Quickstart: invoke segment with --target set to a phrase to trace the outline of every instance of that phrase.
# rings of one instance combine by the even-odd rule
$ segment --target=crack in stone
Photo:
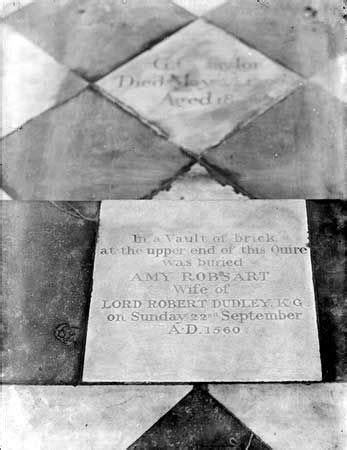
[[[154,189],[147,195],[141,198],[143,200],[153,199],[159,192],[164,191],[169,191],[171,188],[173,183],[181,176],[185,174],[196,164],[196,160],[193,160],[193,158],[190,159],[192,159],[189,163],[184,166],[174,175],[170,178],[160,183],[159,187]]]
[[[245,450],[249,450],[250,448],[250,446],[252,442],[254,435],[254,433],[251,433],[250,438],[245,449]]]
[[[69,208],[65,208],[61,206],[57,202],[53,201],[49,201],[50,204],[59,210],[75,218],[80,219],[91,222],[98,222],[98,218],[97,217],[91,218],[93,217],[84,216],[77,208],[73,207],[71,203],[66,204],[64,201],[64,204]]]

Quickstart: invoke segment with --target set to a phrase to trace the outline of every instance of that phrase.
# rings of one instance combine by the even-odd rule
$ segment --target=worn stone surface
[[[84,343],[87,312],[93,266],[94,244],[97,225],[98,204],[92,203],[76,203],[72,205],[62,202],[54,204],[46,202],[10,202],[1,202],[2,216],[2,260],[3,266],[2,289],[2,381],[8,383],[59,384],[71,384],[79,382]]]
[[[29,120],[46,110],[74,96],[87,85],[84,81],[72,73],[64,66],[58,63],[50,56],[7,25],[0,24],[0,32],[2,40],[1,71],[2,96],[1,137],[6,135],[15,130]]]
[[[176,4],[184,8],[192,13],[200,16],[208,11],[217,7],[224,3],[227,0],[173,0]]]
[[[321,88],[315,85],[308,84],[299,89],[248,125],[223,142],[219,147],[206,152],[203,157],[206,163],[221,171],[232,184],[238,186],[254,198],[307,198],[311,199],[342,198],[347,195],[345,183],[344,162],[347,121],[344,104]]]
[[[137,439],[190,390],[190,386],[85,386],[75,388],[71,387],[5,386],[2,390],[4,413],[2,420],[4,424],[4,434],[2,444],[4,448],[14,450],[40,449],[59,450],[63,448],[71,450],[124,450]]]
[[[244,422],[274,450],[296,450],[300,449],[311,450],[344,450],[347,446],[347,432],[345,419],[347,412],[346,398],[347,394],[347,387],[346,383],[324,384],[319,383],[311,385],[296,384],[230,385],[210,385],[209,390],[211,394],[237,416],[240,420]]]
[[[314,277],[319,327],[320,345],[323,375],[323,379],[327,381],[343,380],[347,381],[347,373],[346,366],[347,360],[345,340],[347,329],[345,313],[347,288],[346,283],[346,247],[347,225],[346,221],[347,213],[347,203],[340,201],[308,201],[307,206],[313,271]]]
[[[249,198],[237,192],[230,186],[221,184],[212,178],[205,168],[198,164],[195,164],[188,172],[179,176],[167,189],[159,192],[154,198],[156,200],[245,200]]]
[[[345,11],[342,7],[344,3],[339,0],[310,0],[303,2],[299,0],[258,0],[230,0],[223,5],[207,14],[208,19],[230,32],[258,50],[292,70],[305,76],[311,76],[326,66],[329,61],[344,52],[344,24],[343,15]]]
[[[95,200],[111,198],[142,198],[157,190],[162,183],[172,178],[184,167],[190,164],[190,159],[186,156],[174,145],[159,137],[150,129],[98,94],[88,89],[66,103],[40,116],[24,126],[22,130],[9,136],[2,141],[3,161],[3,187],[14,199],[60,200]]]
[[[251,381],[320,380],[321,372],[310,255],[307,240],[306,206],[304,201],[201,202],[123,201],[107,201],[102,203],[94,269],[92,299],[90,308],[83,380],[90,382],[126,382]]]
[[[194,18],[187,12],[167,0],[148,0],[141,2],[134,0],[105,0],[101,2],[97,0],[39,0],[8,18],[8,22],[18,30],[57,59],[76,71],[81,75],[91,81],[99,78],[142,51],[148,46],[186,24]]]
[[[165,449],[172,448],[180,450],[191,449],[210,449],[214,448],[227,449],[270,450],[269,446],[235,416],[227,410],[207,393],[199,388],[195,388],[135,442],[129,446],[129,450],[144,449]]]
[[[283,68],[222,30],[199,19],[99,81],[98,85],[105,94],[138,115],[150,125],[167,135],[170,140],[190,151],[198,153],[217,144],[229,133],[242,124],[246,123],[283,98],[296,88],[301,82],[301,78]]]
[[[5,17],[14,12],[33,2],[33,0],[1,0],[0,3],[0,18],[1,18]]]

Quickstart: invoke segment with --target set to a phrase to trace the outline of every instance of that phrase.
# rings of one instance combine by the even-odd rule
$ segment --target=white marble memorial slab
[[[305,201],[298,200],[278,201],[255,200],[247,202],[233,201],[147,201],[106,201],[102,203],[99,234],[96,248],[93,287],[88,327],[83,380],[89,382],[135,382],[272,381],[321,380],[321,370]]]
[[[247,123],[289,94],[302,82],[301,78],[240,41],[235,37],[216,27],[201,20],[197,20],[102,79],[97,84],[104,94],[127,109],[176,144],[189,151],[199,153],[217,144],[236,128]]]

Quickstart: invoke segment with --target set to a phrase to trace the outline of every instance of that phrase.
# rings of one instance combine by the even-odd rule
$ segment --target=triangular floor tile
[[[216,181],[208,172],[205,168],[198,164],[195,164],[188,172],[181,175],[165,190],[159,192],[155,197],[156,200],[239,200],[248,200],[246,196],[236,192],[232,186],[228,185],[223,185]]]
[[[195,388],[178,403],[134,443],[127,450],[146,449],[207,449],[232,449],[265,450],[271,448],[267,445],[231,413],[204,390],[200,388]]]

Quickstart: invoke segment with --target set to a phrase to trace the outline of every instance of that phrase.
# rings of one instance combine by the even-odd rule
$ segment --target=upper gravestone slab
[[[153,382],[274,381],[321,380],[321,370],[315,307],[305,201],[281,201],[170,202],[158,201],[108,201],[102,203],[99,235],[96,250],[93,288],[89,319],[83,379],[88,382]]]
[[[237,127],[247,122],[287,95],[299,85],[301,80],[298,76],[279,65],[220,29],[199,19],[98,82],[98,86],[112,99],[139,116],[143,120],[167,136],[172,141],[187,150],[198,153],[219,143],[223,138]]]

